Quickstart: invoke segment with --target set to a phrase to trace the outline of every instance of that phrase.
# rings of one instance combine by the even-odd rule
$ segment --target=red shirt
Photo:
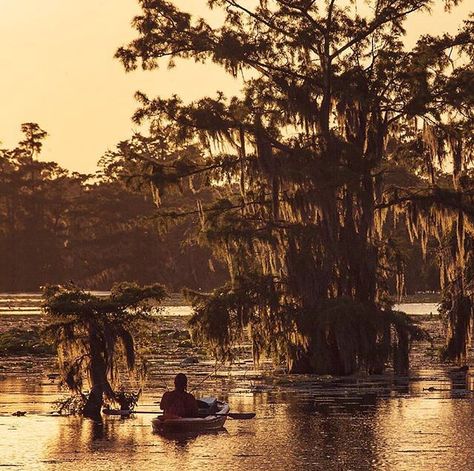
[[[165,392],[161,400],[160,408],[164,410],[164,416],[190,417],[194,417],[198,415],[198,407],[197,402],[193,395],[184,391],[179,391],[175,390]]]

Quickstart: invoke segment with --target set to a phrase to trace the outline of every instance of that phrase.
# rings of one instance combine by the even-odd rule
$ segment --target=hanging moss
[[[195,341],[206,343],[217,357],[232,360],[234,347],[240,344],[248,334],[252,340],[254,356],[257,363],[262,354],[273,357],[277,361],[286,361],[290,371],[295,373],[350,374],[362,370],[372,373],[381,373],[391,360],[397,373],[406,374],[408,370],[408,357],[411,340],[425,338],[424,332],[410,321],[405,314],[388,310],[381,310],[374,305],[359,303],[344,297],[319,302],[311,309],[299,307],[296,303],[289,303],[282,289],[278,290],[272,279],[268,278],[238,279],[234,288],[228,287],[217,291],[210,296],[192,292],[187,293],[193,304],[194,314],[190,322]]]
[[[119,383],[119,376],[120,367],[124,367],[130,371],[136,371],[140,377],[140,370],[136,369],[136,337],[140,329],[153,320],[150,316],[151,303],[159,303],[167,294],[161,285],[140,287],[133,283],[121,283],[113,286],[109,296],[99,297],[83,290],[72,284],[67,286],[48,286],[43,289],[44,308],[51,321],[46,330],[57,349],[58,360],[64,383],[72,393],[83,395],[83,386],[88,385],[91,390],[84,407],[84,414],[92,417],[99,415],[104,396],[111,401],[117,401],[115,390]]]
[[[239,3],[213,0],[210,5],[223,11],[223,25],[210,27],[203,19],[198,21],[164,0],[141,4],[145,14],[135,20],[140,37],[116,53],[127,69],[157,67],[160,58],[166,57],[213,61],[232,74],[250,69],[252,78],[245,81],[241,96],[227,99],[220,93],[186,104],[176,96],[168,99],[139,96],[140,108],[135,117],[139,122],[150,121],[150,142],[157,140],[173,162],[185,145],[202,145],[202,159],[193,166],[156,167],[153,176],[157,205],[166,191],[195,186],[191,178],[197,173],[220,195],[214,205],[196,204],[201,238],[228,266],[231,283],[211,295],[192,294],[194,313],[191,323],[196,338],[208,343],[217,356],[228,357],[247,331],[257,360],[263,353],[285,361],[295,371],[349,374],[360,369],[379,373],[390,360],[397,372],[407,371],[409,343],[421,335],[403,315],[391,312],[386,280],[395,273],[399,295],[403,290],[403,262],[397,246],[389,235],[388,220],[405,219],[412,243],[420,242],[425,253],[431,236],[441,240],[450,233],[457,235],[450,256],[442,257],[442,277],[452,284],[467,255],[465,231],[471,220],[465,217],[472,206],[460,184],[466,166],[472,123],[468,116],[470,94],[468,70],[452,72],[449,49],[456,48],[460,54],[472,55],[472,21],[465,24],[466,32],[440,38],[423,37],[412,51],[406,51],[403,42],[403,23],[409,14],[429,5],[429,0],[374,5],[373,16],[362,18],[354,5],[339,6],[337,2],[300,4],[260,1],[250,10]],[[455,174],[454,185],[439,185],[440,166],[454,156]]]

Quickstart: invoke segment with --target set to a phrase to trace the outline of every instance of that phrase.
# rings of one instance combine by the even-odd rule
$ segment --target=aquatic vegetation
[[[82,396],[84,383],[89,383],[90,391],[82,409],[83,415],[95,417],[100,413],[104,397],[109,401],[118,402],[124,399],[122,391],[117,393],[115,389],[119,384],[122,368],[141,373],[137,368],[137,347],[136,342],[141,330],[154,320],[150,314],[150,303],[160,302],[167,295],[162,285],[154,285],[142,287],[132,283],[121,283],[113,286],[109,295],[103,297],[95,296],[73,285],[65,286],[48,286],[44,288],[44,308],[52,321],[46,328],[57,347],[59,363],[65,385],[73,392]]]
[[[26,355],[30,354],[37,355],[51,355],[55,353],[54,345],[46,340],[40,329],[34,328],[26,330],[18,328],[13,328],[0,334],[0,355]]]

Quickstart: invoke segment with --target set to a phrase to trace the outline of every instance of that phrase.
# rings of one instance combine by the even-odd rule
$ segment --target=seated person
[[[186,392],[187,384],[187,376],[180,372],[174,379],[175,389],[172,391],[167,391],[163,396],[160,403],[160,408],[164,411],[163,418],[198,417],[198,405],[196,400],[192,394]]]

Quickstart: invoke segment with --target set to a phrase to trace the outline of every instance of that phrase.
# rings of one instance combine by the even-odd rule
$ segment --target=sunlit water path
[[[175,333],[184,330],[189,306],[168,307],[160,323],[164,344],[151,359],[150,377],[140,404],[140,410],[157,410],[157,403],[176,370],[186,371],[197,395],[216,395],[229,402],[233,411],[256,411],[256,419],[245,421],[228,420],[224,430],[215,434],[164,438],[153,434],[150,422],[153,415],[141,415],[125,420],[115,417],[105,418],[102,425],[75,417],[53,417],[48,415],[57,399],[64,395],[55,377],[47,376],[56,371],[52,357],[4,357],[0,366],[0,469],[83,471],[172,469],[187,470],[356,470],[471,470],[474,459],[474,399],[471,376],[462,381],[450,379],[427,345],[414,346],[410,378],[395,378],[389,373],[379,377],[362,376],[347,378],[289,376],[265,363],[261,370],[256,370],[249,358],[244,357],[232,367],[217,365],[198,348],[187,346]],[[0,299],[3,326],[28,325],[44,322],[36,296],[26,295],[20,300],[10,301],[14,312],[7,310],[5,296]],[[429,330],[438,334],[435,303],[409,306]],[[13,417],[12,411],[27,411],[26,417]]]
[[[0,293],[0,316],[5,315],[42,315],[41,302],[41,294],[37,293],[16,293],[12,294],[6,293]],[[161,316],[165,315],[182,316],[189,316],[191,313],[191,307],[183,304],[183,297],[178,294],[174,294],[165,301],[165,306],[157,313]],[[107,296],[109,292],[93,291],[90,293],[100,296]]]
[[[42,315],[41,304],[41,295],[38,293],[19,293],[11,294],[5,293],[0,295],[0,316],[3,314],[11,315],[15,314],[22,315]],[[436,315],[439,303],[401,303],[395,305],[394,309],[406,312],[411,315],[422,315],[431,314]],[[177,315],[188,316],[192,313],[190,306],[183,305],[183,301],[182,296],[175,294],[166,301],[166,305],[159,315]],[[92,292],[93,294],[102,295],[107,295],[107,292]]]

